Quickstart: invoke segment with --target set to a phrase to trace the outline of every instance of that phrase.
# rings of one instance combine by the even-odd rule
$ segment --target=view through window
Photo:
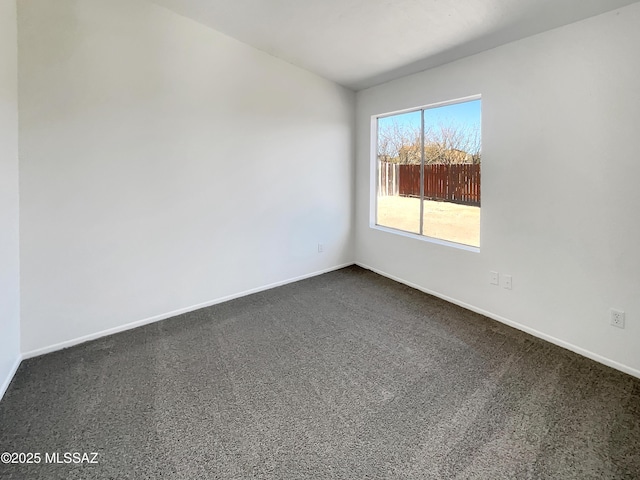
[[[472,100],[453,102],[438,106],[424,108],[404,113],[378,117],[377,122],[377,187],[376,224],[411,233],[477,247],[480,247],[480,207],[481,201],[480,178],[481,156],[481,100],[477,98]]]

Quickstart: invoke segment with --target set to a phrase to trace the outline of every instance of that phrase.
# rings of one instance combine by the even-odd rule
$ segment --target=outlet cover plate
[[[625,328],[625,315],[624,311],[619,310],[615,309],[611,309],[610,312],[610,317],[611,317],[610,321],[611,325],[612,325],[619,328]]]

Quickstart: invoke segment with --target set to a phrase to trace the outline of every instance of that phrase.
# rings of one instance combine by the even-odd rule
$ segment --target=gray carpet
[[[359,268],[349,268],[232,301],[23,362],[0,407],[0,452],[41,452],[42,463],[25,466],[0,465],[1,479],[194,479],[199,478],[330,479],[640,479],[640,381],[498,323]],[[97,464],[44,464],[45,452],[98,452]]]

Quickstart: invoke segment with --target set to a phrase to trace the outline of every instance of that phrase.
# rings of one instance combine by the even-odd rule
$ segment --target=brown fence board
[[[481,200],[480,164],[454,164],[452,165],[424,165],[424,195],[426,199],[447,201],[460,204],[480,206]],[[399,165],[398,178],[398,193],[402,196],[420,196],[420,165]]]

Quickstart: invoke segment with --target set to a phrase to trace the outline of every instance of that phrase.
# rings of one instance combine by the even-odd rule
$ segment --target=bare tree
[[[480,163],[481,157],[481,138],[479,125],[473,125],[457,123],[451,121],[439,123],[436,127],[425,129],[425,163],[430,164],[450,164],[473,163]]]
[[[420,163],[420,152],[419,154],[420,137],[419,126],[402,124],[396,120],[392,120],[379,127],[378,132],[378,158],[383,161],[403,164],[416,163]]]
[[[481,160],[481,139],[480,126],[461,123],[453,120],[440,121],[437,125],[426,124],[424,135],[424,151],[426,164],[451,164],[474,163],[479,164]],[[404,164],[417,164],[421,163],[420,148],[421,140],[419,126],[402,124],[395,120],[382,124],[378,131],[378,158],[382,161]]]

